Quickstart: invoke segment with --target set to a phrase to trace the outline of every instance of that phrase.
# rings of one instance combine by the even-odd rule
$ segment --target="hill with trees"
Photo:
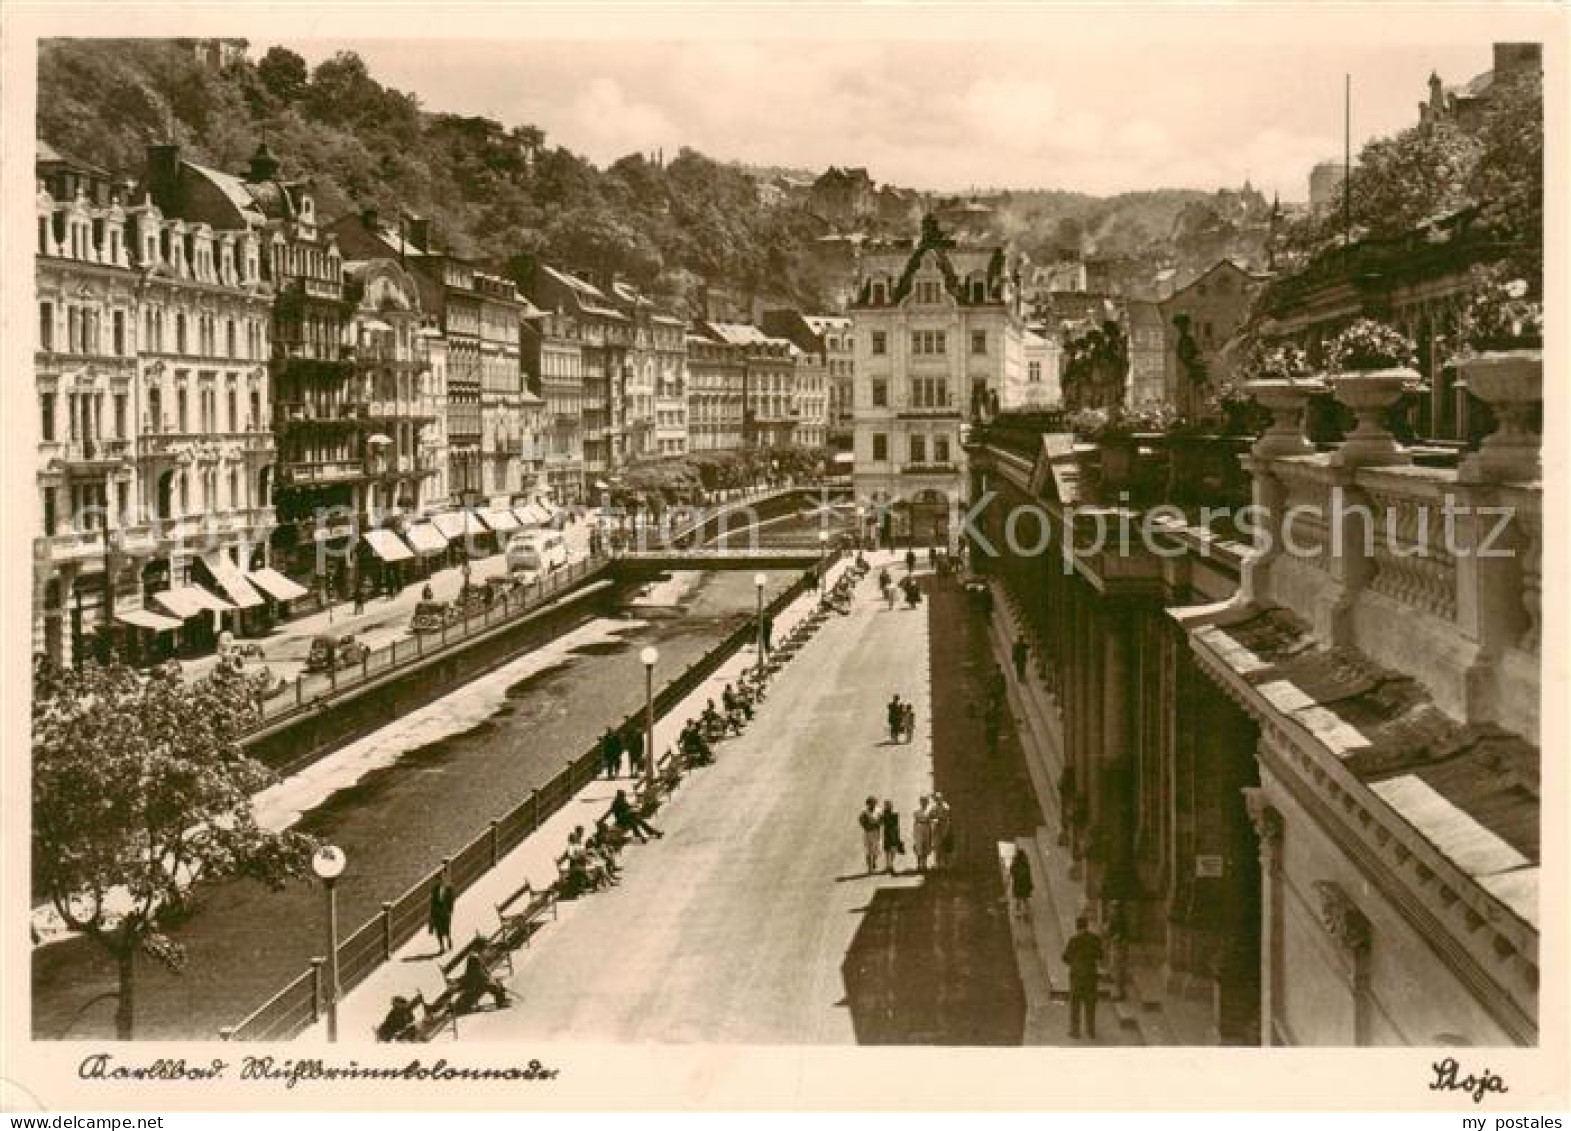
[[[319,212],[329,218],[370,206],[389,217],[403,210],[430,218],[434,242],[451,252],[524,271],[538,258],[582,270],[613,270],[680,305],[704,282],[776,302],[819,307],[824,287],[811,251],[818,225],[800,212],[763,207],[748,173],[687,148],[665,163],[634,153],[602,170],[530,125],[509,126],[490,118],[426,111],[416,94],[382,86],[354,52],[342,51],[311,68],[294,52],[275,46],[254,60],[241,50],[221,67],[200,55],[193,40],[74,40],[43,41],[39,56],[38,135],[69,154],[133,178],[142,170],[147,144],[173,140],[192,161],[240,171],[263,137],[290,175],[314,180]]]

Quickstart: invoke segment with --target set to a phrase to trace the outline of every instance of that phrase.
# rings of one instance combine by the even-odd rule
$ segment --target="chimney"
[[[268,148],[264,139],[251,159],[248,179],[253,183],[277,179],[279,170],[279,164]]]
[[[167,213],[176,210],[179,179],[180,150],[177,144],[150,144],[146,152],[148,189],[154,203]]]
[[[429,251],[429,219],[425,217],[410,216],[404,236],[410,244],[421,251]]]

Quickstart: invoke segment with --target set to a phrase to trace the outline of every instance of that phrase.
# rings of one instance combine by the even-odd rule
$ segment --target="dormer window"
[[[924,279],[917,282],[917,302],[924,304],[937,304],[940,300],[942,289],[940,281],[935,279]]]
[[[873,282],[871,290],[871,300],[874,305],[883,305],[887,303],[888,299],[887,283],[881,279]]]

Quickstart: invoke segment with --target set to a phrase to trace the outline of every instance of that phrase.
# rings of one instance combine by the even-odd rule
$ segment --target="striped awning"
[[[549,518],[545,511],[537,503],[531,503],[523,507],[516,507],[512,510],[522,526],[532,528],[545,526],[549,524]]]
[[[424,556],[441,553],[447,549],[448,540],[431,522],[420,522],[410,525],[404,532],[404,536],[417,554]]]
[[[245,609],[261,606],[265,600],[246,579],[241,571],[222,551],[206,555],[203,560],[215,581],[226,597],[236,608]]]
[[[495,532],[507,532],[518,529],[519,523],[510,509],[503,508],[494,508],[480,512],[484,522]]]
[[[153,595],[153,600],[170,613],[183,620],[190,619],[211,611],[223,612],[232,611],[232,606],[200,586],[188,585],[173,588]]]
[[[483,534],[488,531],[472,513],[465,511],[452,511],[433,515],[431,520],[441,534],[450,541],[462,539],[467,535]]]
[[[385,562],[391,563],[413,558],[414,554],[404,542],[391,530],[377,529],[364,532],[364,537],[378,558]]]
[[[116,609],[115,619],[120,623],[140,628],[150,629],[156,631],[168,631],[181,628],[182,620],[161,615],[146,609]]]
[[[307,594],[307,589],[281,573],[269,567],[265,567],[247,572],[247,579],[269,596],[278,601],[287,601],[296,599]]]

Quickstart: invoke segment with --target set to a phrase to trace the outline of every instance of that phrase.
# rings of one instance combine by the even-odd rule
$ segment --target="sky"
[[[860,38],[603,40],[499,38],[491,40],[282,40],[313,64],[342,48],[359,52],[378,82],[417,94],[426,109],[480,115],[545,129],[548,144],[565,146],[602,166],[626,154],[692,146],[714,159],[821,170],[831,164],[865,166],[875,181],[949,193],[988,187],[1068,189],[1100,194],[1165,187],[1213,188],[1250,181],[1287,201],[1303,200],[1311,165],[1342,154],[1344,75],[1351,74],[1353,153],[1365,139],[1394,132],[1414,122],[1432,69],[1451,85],[1490,67],[1490,41],[1380,42],[1375,27],[1360,42],[1273,38],[1269,43],[1222,36],[1085,36],[1066,23],[1058,31],[1039,22],[1021,34],[954,41]]]

